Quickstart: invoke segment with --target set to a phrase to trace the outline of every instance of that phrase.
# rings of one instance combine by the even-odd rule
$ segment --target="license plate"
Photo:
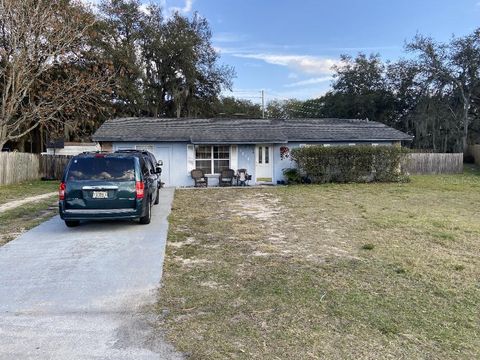
[[[93,193],[92,197],[95,199],[104,199],[108,198],[108,192],[106,191],[93,191]]]

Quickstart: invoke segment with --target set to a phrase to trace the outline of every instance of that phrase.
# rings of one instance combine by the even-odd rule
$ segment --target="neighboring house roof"
[[[118,118],[105,121],[91,138],[95,141],[125,142],[129,141],[190,142],[196,144],[208,144],[271,143],[283,143],[295,141],[302,142],[316,141],[335,142],[376,141],[408,141],[413,140],[411,136],[380,123],[368,120],[348,119],[243,119],[236,118],[226,119],[197,119],[181,118],[177,119],[151,118]]]
[[[89,147],[93,147],[97,146],[97,144],[93,142],[64,142],[63,144],[65,147],[70,146],[74,146]],[[50,148],[49,144],[48,146],[47,144],[47,148]]]

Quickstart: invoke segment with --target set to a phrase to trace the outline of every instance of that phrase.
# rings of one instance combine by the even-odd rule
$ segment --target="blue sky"
[[[417,32],[431,36],[440,41],[447,41],[453,34],[461,36],[471,32],[480,25],[480,0],[474,0],[288,0],[156,0],[168,11],[177,10],[186,15],[196,11],[208,19],[212,29],[214,46],[221,52],[221,62],[234,66],[237,74],[234,84],[235,96],[258,96],[260,89],[265,89],[268,99],[300,98],[305,99],[319,96],[329,89],[331,76],[330,66],[337,62],[341,54],[380,53],[383,59],[395,60],[404,55],[403,48],[405,41],[413,38]]]

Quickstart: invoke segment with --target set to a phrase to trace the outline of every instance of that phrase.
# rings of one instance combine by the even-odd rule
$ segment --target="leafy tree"
[[[143,15],[140,9],[140,4],[139,0],[111,0],[103,1],[100,5],[101,17],[96,28],[99,34],[97,47],[98,45],[102,56],[113,64],[115,71],[115,85],[112,97],[112,102],[119,116],[125,115],[140,116],[143,112],[144,100],[142,95],[143,73],[142,63],[139,54],[139,42],[142,35],[142,23]]]
[[[305,101],[294,106],[302,113],[303,117],[330,117],[367,118],[387,124],[415,136],[413,146],[443,152],[464,151],[468,143],[480,140],[480,42],[480,29],[464,37],[454,38],[448,43],[437,43],[431,39],[419,35],[405,48],[416,56],[408,60],[402,60],[392,63],[382,63],[380,56],[360,54],[356,57],[342,56],[342,64],[334,67],[335,72],[332,90],[320,98]],[[271,107],[275,113],[283,117],[292,117],[284,103],[280,102]]]
[[[405,60],[399,60],[399,61],[388,65],[386,75],[387,88],[391,95],[393,103],[393,110],[388,124],[398,129],[411,134],[415,133],[415,124],[411,115],[416,109],[421,97],[423,96],[423,85],[418,76],[419,71],[413,62]]]
[[[290,99],[286,100],[273,100],[268,103],[266,109],[266,118],[273,118],[290,119],[308,117],[308,111],[305,106],[303,101],[295,99]]]
[[[407,50],[418,55],[416,63],[425,83],[428,87],[430,94],[440,97],[447,96],[453,101],[447,102],[451,120],[462,128],[462,150],[467,151],[469,136],[469,130],[473,120],[472,115],[472,106],[474,105],[475,93],[480,83],[480,28],[465,37],[454,38],[448,43],[439,43],[428,37],[417,35],[413,41],[407,45]]]
[[[233,97],[222,97],[214,104],[212,113],[207,115],[215,117],[229,117],[252,118],[262,118],[262,110],[260,104],[255,104],[251,101],[242,99],[237,99]]]
[[[234,72],[231,67],[218,64],[219,56],[211,44],[211,32],[206,19],[195,13],[191,19],[176,13],[165,19],[159,6],[151,5],[143,11],[138,0],[105,0],[100,7],[103,24],[104,39],[102,43],[105,56],[112,61],[119,75],[114,100],[118,113],[122,115],[169,116],[185,116],[194,117],[210,111],[223,88],[230,88]]]
[[[327,116],[345,117],[358,118],[365,118],[386,123],[390,123],[392,118],[393,103],[393,99],[388,89],[385,75],[386,71],[386,67],[378,54],[373,54],[368,57],[361,53],[355,58],[345,55],[341,56],[342,64],[333,67],[335,71],[332,94],[326,95],[324,107]]]

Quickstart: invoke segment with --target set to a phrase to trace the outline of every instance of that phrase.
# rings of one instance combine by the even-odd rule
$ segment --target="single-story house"
[[[92,151],[98,151],[101,149],[98,143],[94,143],[70,142],[65,142],[60,148],[58,147],[54,148],[47,145],[47,149],[46,154],[49,155],[56,155],[73,156],[79,154],[83,152]]]
[[[411,136],[380,123],[368,120],[348,119],[240,119],[236,118],[226,119],[202,119],[126,118],[118,118],[105,121],[91,138],[99,143],[103,151],[114,151],[124,149],[145,149],[153,152],[157,159],[163,161],[162,181],[168,186],[193,186],[190,174],[191,169],[200,168],[210,177],[209,184],[214,184],[221,169],[246,169],[252,177],[252,183],[276,183],[284,178],[282,170],[293,166],[288,154],[290,149],[313,144],[326,146],[343,145],[399,145],[403,141],[412,141]]]

